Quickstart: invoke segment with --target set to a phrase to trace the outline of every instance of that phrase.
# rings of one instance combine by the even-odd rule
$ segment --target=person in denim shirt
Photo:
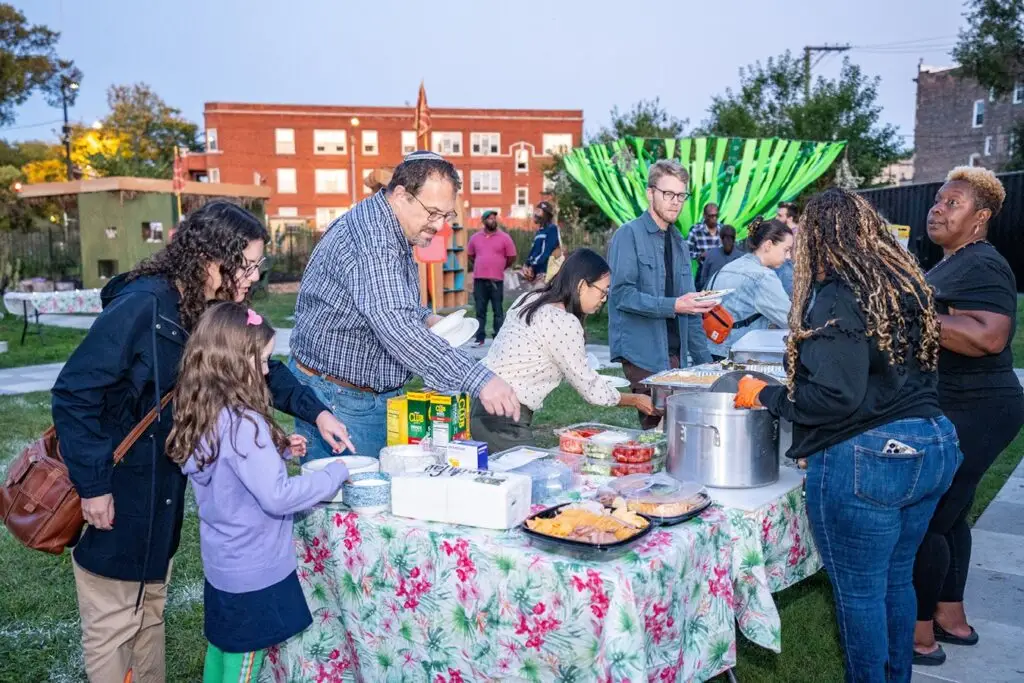
[[[831,583],[847,682],[910,683],[912,674],[916,602],[912,580],[915,557],[939,501],[948,488],[962,460],[956,430],[940,409],[938,389],[940,326],[931,289],[914,257],[896,243],[884,221],[863,197],[835,187],[809,200],[797,245],[794,304],[786,350],[788,383],[772,387],[749,376],[740,381],[736,407],[764,407],[772,415],[793,422],[793,445],[787,456],[807,459],[806,504],[812,534]]]
[[[609,330],[611,358],[621,363],[633,393],[649,394],[649,390],[640,383],[649,376],[667,369],[686,365],[687,355],[694,365],[711,361],[700,315],[714,307],[714,303],[697,302],[690,262],[690,252],[675,224],[688,193],[689,178],[685,169],[675,161],[661,160],[650,166],[647,194],[650,209],[638,218],[621,226],[614,234],[609,249],[612,280],[609,298]],[[657,426],[659,417],[640,414],[640,420],[645,429]]]
[[[785,225],[777,221],[762,221],[759,216],[750,226],[748,242],[753,251],[726,265],[708,282],[708,289],[734,289],[723,299],[723,305],[733,318],[734,323],[732,332],[720,343],[708,342],[712,357],[726,358],[735,343],[752,330],[766,329],[771,325],[781,328],[788,326],[788,319],[791,303],[777,275],[777,268],[789,260],[794,240],[791,230]]]

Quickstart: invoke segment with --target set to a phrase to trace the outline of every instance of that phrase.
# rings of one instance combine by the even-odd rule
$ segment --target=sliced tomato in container
[[[652,444],[646,444],[635,441],[628,441],[615,446],[612,452],[612,458],[615,462],[630,464],[645,463],[651,461],[655,454],[655,446]]]

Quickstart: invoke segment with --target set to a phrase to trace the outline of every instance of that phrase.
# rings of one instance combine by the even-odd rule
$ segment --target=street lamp
[[[355,134],[356,130],[359,126],[360,122],[356,116],[350,119],[351,129],[350,142],[350,187],[351,185],[350,208],[357,202],[356,191],[356,173],[355,150]]]
[[[74,92],[79,89],[79,84],[75,81],[68,78],[62,78],[61,83],[61,93],[63,109],[63,139],[65,147],[67,175],[67,181],[73,181],[73,166],[71,156],[71,132],[68,119],[68,91]]]

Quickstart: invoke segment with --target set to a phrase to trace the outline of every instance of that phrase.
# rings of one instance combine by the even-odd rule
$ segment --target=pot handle
[[[714,433],[714,444],[717,448],[721,446],[721,438],[719,429],[716,426],[708,424],[677,421],[676,424],[686,426],[712,430]]]

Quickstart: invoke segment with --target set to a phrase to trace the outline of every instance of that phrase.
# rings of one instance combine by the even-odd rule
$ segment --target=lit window
[[[314,130],[314,153],[318,155],[324,155],[345,154],[347,137],[345,130]]]
[[[375,155],[379,154],[378,138],[378,134],[376,130],[364,130],[362,133],[362,153],[365,155]]]
[[[293,168],[279,168],[277,171],[277,193],[287,193],[292,194],[297,192],[296,170]]]
[[[473,170],[471,173],[471,192],[476,193],[489,193],[496,194],[501,192],[501,173],[497,170]]]
[[[295,142],[294,129],[286,128],[279,128],[275,130],[275,141],[276,153],[280,155],[291,154],[295,154]]]
[[[316,194],[339,194],[348,192],[348,184],[347,171],[342,169],[333,169],[329,170],[317,169],[315,173]]]

